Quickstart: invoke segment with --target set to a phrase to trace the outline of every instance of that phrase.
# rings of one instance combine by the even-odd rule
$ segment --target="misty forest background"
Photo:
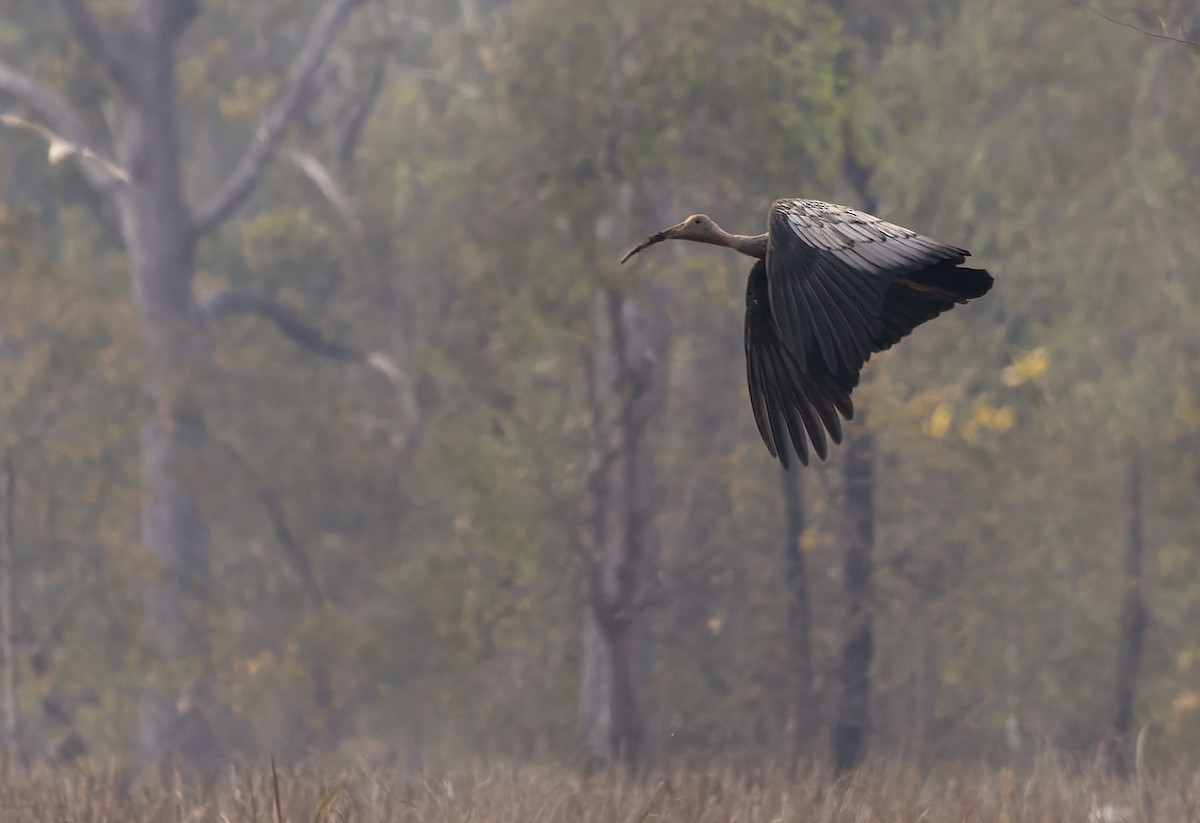
[[[4,640],[4,741],[10,758],[100,769],[115,759],[390,758],[415,766],[477,758],[702,762],[883,757],[1022,764],[1048,750],[1126,760],[1140,731],[1150,761],[1194,760],[1200,750],[1200,49],[1133,30],[1200,40],[1200,11],[1184,0],[1109,3],[961,0],[610,0],[255,0],[6,0],[0,22],[0,392],[0,431],[10,529],[0,529],[0,594],[12,621]],[[747,261],[727,251],[661,246],[620,268],[619,255],[644,236],[701,210],[734,232],[762,232],[771,200],[794,195],[847,203],[969,249],[998,281],[988,297],[942,317],[869,365],[846,440],[826,462],[783,476],[760,442],[746,398],[741,328]]]

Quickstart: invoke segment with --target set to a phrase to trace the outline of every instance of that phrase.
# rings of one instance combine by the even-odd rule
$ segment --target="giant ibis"
[[[963,266],[969,251],[940,242],[858,210],[814,200],[782,199],[772,204],[767,233],[751,236],[727,233],[705,214],[692,215],[677,225],[652,235],[627,253],[620,262],[663,240],[680,239],[725,246],[757,259],[748,278],[744,340],[751,405],[760,434],[770,454],[789,467],[788,441],[804,466],[809,460],[808,440],[821,460],[827,456],[826,429],[834,443],[841,443],[841,416],[849,421],[854,414],[850,394],[858,384],[860,370],[871,354],[889,348],[919,325],[949,309],[988,292],[994,281],[987,271]]]

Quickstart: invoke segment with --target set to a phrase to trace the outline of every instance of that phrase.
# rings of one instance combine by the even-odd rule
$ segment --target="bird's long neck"
[[[723,244],[746,255],[759,259],[765,259],[768,245],[768,233],[754,236],[732,234],[722,231]]]

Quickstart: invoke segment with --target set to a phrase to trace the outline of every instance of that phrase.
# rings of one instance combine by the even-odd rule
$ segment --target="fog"
[[[848,769],[866,758],[1021,766],[1049,751],[1120,770],[1200,755],[1200,323],[1200,13],[1185,3],[1092,4],[970,0],[697,2],[526,0],[7,1],[0,16],[0,523],[1,716],[7,762],[80,768],[313,760],[432,768],[482,759],[563,764],[820,763]],[[845,204],[967,250],[996,280],[989,294],[936,318],[866,364],[841,444],[785,474],[761,440],[747,392],[743,326],[749,258],[710,246],[669,242],[617,263],[640,240],[699,211],[741,235],[765,232],[772,201],[796,197]]]

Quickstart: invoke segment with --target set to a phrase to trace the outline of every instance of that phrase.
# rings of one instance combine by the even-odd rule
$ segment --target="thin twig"
[[[100,152],[93,149],[99,145],[80,113],[59,94],[27,74],[0,61],[0,95],[11,97],[25,104],[50,126],[53,132],[73,145],[86,148],[99,156]],[[109,196],[120,179],[109,172],[102,173],[94,164],[82,163],[80,167],[88,183],[101,195]]]
[[[1107,21],[1133,30],[1147,36],[1200,48],[1200,42],[1194,41],[1179,37],[1175,37],[1165,33],[1159,33],[1144,29],[1131,23],[1115,19],[1106,14],[1093,6],[1089,5],[1087,8],[1097,15]]]
[[[198,305],[203,315],[210,321],[239,314],[254,314],[272,321],[282,333],[294,342],[330,359],[361,364],[381,372],[393,385],[401,385],[405,377],[396,363],[385,352],[365,350],[346,341],[328,338],[287,304],[267,296],[237,289],[224,288],[206,297]]]
[[[281,155],[296,165],[320,191],[334,208],[347,226],[354,234],[361,237],[363,233],[363,227],[352,200],[343,190],[330,170],[313,155],[305,152],[284,147],[281,151]]]
[[[53,166],[72,157],[79,157],[96,163],[106,173],[114,179],[126,184],[130,181],[127,172],[115,163],[97,154],[85,146],[75,143],[41,124],[30,121],[11,112],[0,113],[0,124],[13,128],[21,128],[36,133],[48,142],[48,160]]]
[[[364,126],[375,106],[383,87],[386,74],[386,63],[381,60],[376,63],[366,87],[348,115],[342,118],[343,124],[335,141],[336,149],[334,153],[338,163],[344,166],[350,162],[361,137]]]
[[[217,438],[215,444],[219,450],[226,454],[254,489],[254,497],[260,502],[271,524],[277,540],[286,555],[286,561],[292,570],[301,580],[313,606],[318,607],[323,603],[325,598],[314,572],[311,558],[295,537],[278,497],[266,482],[250,465],[231,443]]]

